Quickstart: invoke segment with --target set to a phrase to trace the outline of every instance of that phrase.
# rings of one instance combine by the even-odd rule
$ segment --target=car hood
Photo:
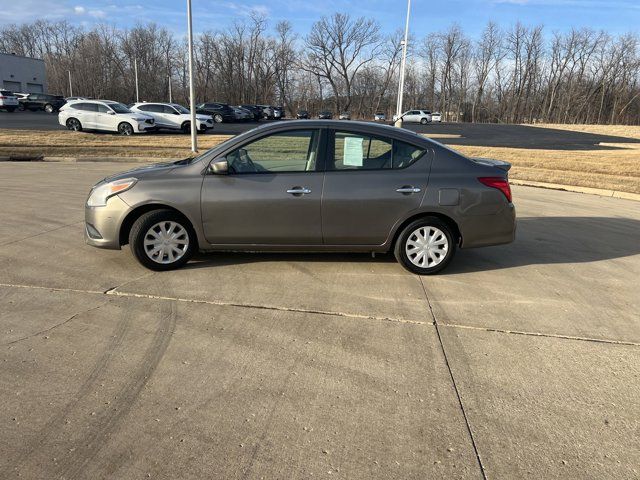
[[[176,168],[187,164],[192,159],[189,158],[175,161],[163,162],[138,167],[109,176],[105,178],[96,185],[130,177],[134,177],[140,180],[140,179],[154,177],[168,173]]]
[[[199,120],[204,121],[209,120],[212,118],[211,115],[196,114],[196,118]]]

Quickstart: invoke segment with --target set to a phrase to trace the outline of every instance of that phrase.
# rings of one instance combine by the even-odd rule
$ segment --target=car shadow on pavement
[[[527,217],[518,219],[515,243],[507,245],[458,251],[458,255],[444,273],[453,274],[509,268],[530,265],[585,263],[627,257],[640,253],[640,220],[616,217]]]
[[[538,264],[583,263],[625,257],[640,253],[640,220],[612,217],[526,217],[518,219],[516,239],[512,244],[491,247],[459,250],[452,262],[443,273],[444,275],[510,268]],[[193,269],[266,262],[311,262],[363,264],[383,264],[394,263],[395,259],[392,253],[378,254],[373,258],[370,253],[291,253],[261,252],[253,253],[231,252],[217,252],[213,253],[199,253],[183,269]]]

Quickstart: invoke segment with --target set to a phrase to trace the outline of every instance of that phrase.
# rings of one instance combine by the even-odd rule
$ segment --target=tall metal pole
[[[168,80],[169,98],[169,103],[172,103],[172,90],[171,79],[171,75],[168,76]]]
[[[72,85],[71,76],[71,72],[72,71],[68,70],[69,84],[69,92],[70,92],[69,96],[71,97],[73,96]]]
[[[188,31],[188,49],[189,51],[188,60],[190,101],[191,125],[191,148],[192,152],[197,152],[197,132],[195,104],[195,95],[193,71],[193,44],[192,21],[192,17],[191,0],[187,0]]]
[[[139,94],[138,75],[137,62],[137,58],[134,58],[134,67],[135,77],[136,97],[136,101],[138,104],[139,100]]]
[[[409,22],[410,16],[411,0],[408,0],[407,5],[407,10],[405,30],[401,63],[399,75],[399,84],[396,114],[397,119],[394,126],[401,127],[402,125],[402,119],[399,117],[402,113],[403,93],[407,50],[408,44]]]

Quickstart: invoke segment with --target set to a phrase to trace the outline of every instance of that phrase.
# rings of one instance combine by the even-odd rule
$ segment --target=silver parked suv
[[[137,259],[151,270],[167,270],[184,265],[196,250],[237,250],[394,252],[399,262],[412,272],[428,274],[441,270],[451,261],[456,249],[510,243],[514,238],[516,217],[507,176],[510,164],[499,161],[467,158],[433,141],[406,130],[372,123],[309,120],[267,124],[233,138],[195,158],[140,168],[106,178],[93,187],[86,204],[86,241],[93,246],[117,249],[128,243]]]

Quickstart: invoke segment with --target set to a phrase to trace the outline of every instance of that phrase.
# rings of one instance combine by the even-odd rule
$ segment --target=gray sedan
[[[147,166],[106,178],[93,187],[86,204],[86,242],[97,247],[117,249],[128,243],[134,255],[144,266],[154,270],[167,270],[183,266],[197,250],[394,252],[398,261],[411,272],[429,274],[440,271],[451,261],[456,249],[510,243],[515,235],[515,211],[507,176],[510,165],[500,161],[468,158],[438,143],[406,130],[369,123],[313,120],[270,124],[252,130],[229,140],[195,158]]]

